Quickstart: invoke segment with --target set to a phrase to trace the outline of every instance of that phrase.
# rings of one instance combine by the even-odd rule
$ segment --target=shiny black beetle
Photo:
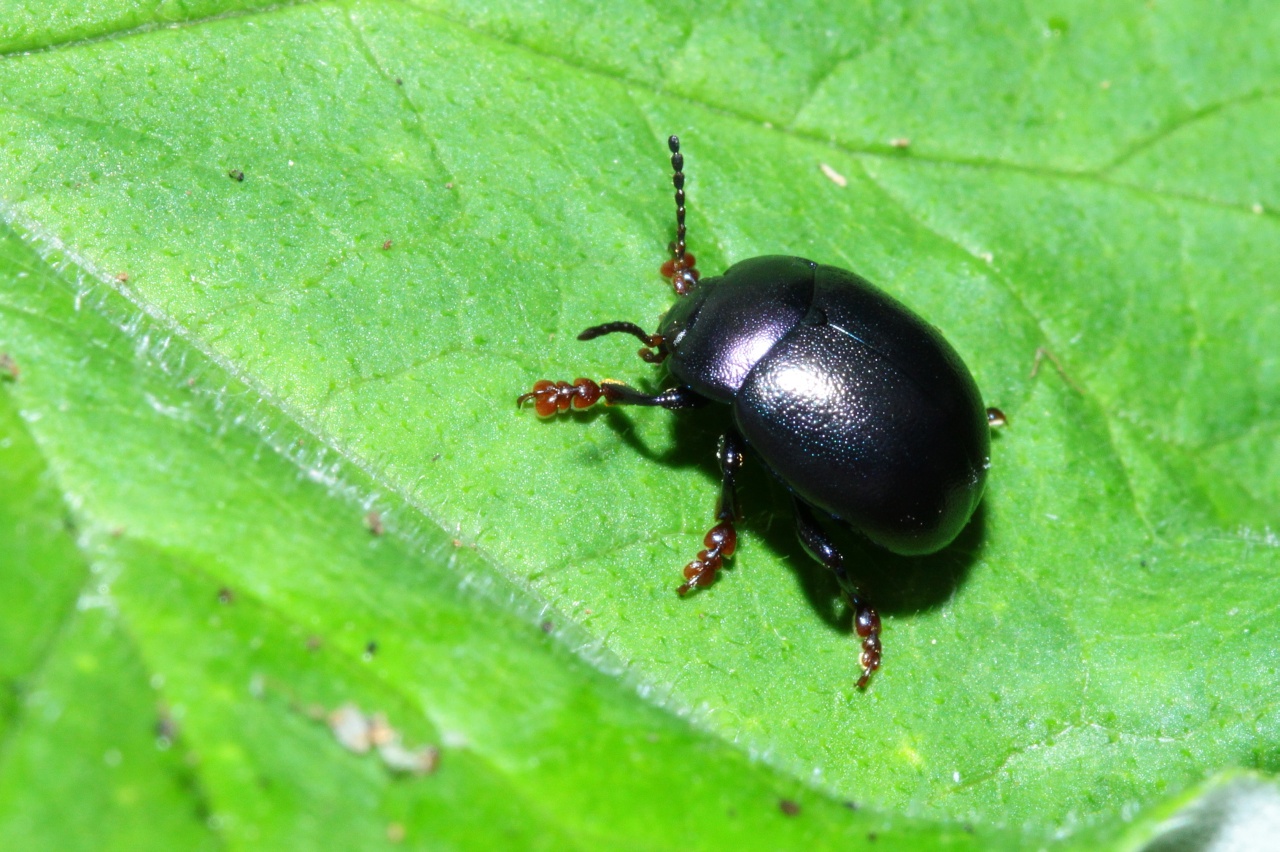
[[[676,135],[669,138],[677,208],[677,238],[663,270],[681,299],[666,313],[654,335],[629,322],[612,322],[585,330],[580,341],[618,332],[635,335],[646,345],[639,353],[647,362],[664,363],[678,385],[653,396],[613,381],[538,382],[518,402],[533,400],[538,414],[545,417],[598,402],[684,409],[715,402],[731,405],[735,429],[721,437],[719,449],[722,483],[715,524],[704,539],[705,548],[686,568],[679,594],[710,585],[736,546],[734,480],[748,445],[790,489],[800,541],[811,555],[834,572],[853,609],[862,646],[860,688],[881,662],[880,619],[843,566],[843,558],[816,520],[814,509],[845,522],[885,549],[904,555],[933,553],[949,544],[966,524],[982,496],[989,460],[989,428],[1005,422],[998,409],[984,409],[974,378],[940,333],[899,303],[856,274],[796,257],[764,256],[737,263],[720,276],[700,280],[693,255],[686,251],[683,158]]]

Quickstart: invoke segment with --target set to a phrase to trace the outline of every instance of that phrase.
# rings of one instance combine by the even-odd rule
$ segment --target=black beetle
[[[718,451],[722,480],[715,525],[704,538],[705,549],[685,568],[679,594],[710,585],[736,546],[734,479],[749,445],[791,492],[799,539],[812,556],[833,571],[850,602],[862,644],[860,688],[881,661],[880,620],[844,567],[842,556],[816,520],[814,509],[844,522],[891,552],[907,555],[932,553],[948,545],[968,522],[982,495],[989,463],[989,427],[1004,425],[999,409],[985,409],[975,382],[959,357],[938,331],[859,275],[797,257],[765,256],[736,263],[721,276],[700,280],[693,255],[686,251],[683,158],[676,135],[669,138],[677,208],[677,238],[662,269],[681,298],[663,317],[654,335],[629,322],[613,322],[586,329],[580,341],[618,332],[635,335],[645,344],[640,357],[651,363],[664,363],[678,385],[653,396],[614,381],[537,382],[517,403],[533,400],[540,417],[588,407],[598,401],[685,410],[713,402],[731,405],[736,428],[721,437]]]

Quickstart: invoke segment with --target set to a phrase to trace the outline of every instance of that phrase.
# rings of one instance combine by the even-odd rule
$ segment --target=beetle
[[[881,619],[845,567],[843,557],[819,521],[819,514],[850,526],[881,547],[901,555],[931,554],[949,545],[968,522],[981,499],[989,466],[989,429],[1006,423],[999,409],[985,408],[975,381],[959,356],[936,329],[865,279],[844,269],[790,256],[761,256],[734,264],[722,276],[702,278],[687,244],[684,161],[677,135],[669,137],[676,205],[676,238],[662,270],[679,298],[651,334],[629,321],[610,322],[584,330],[579,341],[616,333],[632,334],[644,344],[639,353],[646,362],[663,364],[676,385],[652,395],[612,380],[539,381],[516,401],[519,407],[531,401],[542,418],[587,408],[599,401],[682,410],[717,403],[731,406],[733,425],[718,441],[721,486],[712,526],[697,557],[686,566],[678,595],[710,586],[737,544],[735,479],[748,447],[789,490],[798,536],[806,551],[834,574],[854,614],[854,628],[861,641],[859,689],[882,663]]]

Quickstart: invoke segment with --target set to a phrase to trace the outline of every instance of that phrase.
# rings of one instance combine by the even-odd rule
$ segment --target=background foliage
[[[0,382],[0,834],[26,847],[423,844],[549,847],[912,843],[916,847],[1137,844],[1204,779],[1231,766],[1274,772],[1280,763],[1276,693],[1280,478],[1280,219],[1280,19],[1271,3],[790,3],[251,3],[0,3],[0,349],[12,359]],[[847,535],[840,540],[886,618],[886,666],[864,695],[852,690],[857,650],[834,588],[792,543],[782,491],[756,468],[746,475],[740,553],[717,587],[684,601],[671,593],[711,516],[716,417],[690,423],[662,412],[610,410],[544,424],[510,404],[537,377],[660,380],[626,345],[575,343],[580,327],[622,317],[651,326],[672,299],[656,272],[672,227],[664,136],[686,139],[693,247],[708,272],[760,253],[790,253],[859,270],[939,325],[1013,424],[994,441],[994,468],[982,512],[957,545],[929,559],[892,559]],[[435,775],[406,775],[338,740],[325,720],[349,704],[383,715],[408,745],[441,748]],[[1060,362],[1030,375],[1038,347]]]

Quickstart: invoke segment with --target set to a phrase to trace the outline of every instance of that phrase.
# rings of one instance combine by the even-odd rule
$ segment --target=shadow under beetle
[[[705,547],[685,568],[679,595],[710,585],[736,546],[735,478],[749,446],[790,491],[799,538],[806,551],[834,573],[853,610],[855,630],[862,641],[860,689],[881,663],[880,618],[847,572],[841,555],[817,520],[816,512],[843,521],[883,548],[902,555],[930,554],[948,545],[967,523],[981,499],[989,462],[989,428],[1006,422],[999,409],[985,409],[974,380],[957,354],[936,329],[855,273],[796,257],[764,256],[738,262],[721,276],[702,279],[686,246],[683,160],[676,135],[669,138],[676,201],[677,235],[663,269],[679,298],[652,335],[626,320],[595,326],[578,335],[583,341],[614,333],[632,334],[645,344],[638,354],[647,362],[664,364],[677,385],[652,396],[615,381],[539,381],[517,403],[532,401],[543,418],[598,402],[689,409],[713,402],[731,405],[734,427],[719,440],[721,491]]]

